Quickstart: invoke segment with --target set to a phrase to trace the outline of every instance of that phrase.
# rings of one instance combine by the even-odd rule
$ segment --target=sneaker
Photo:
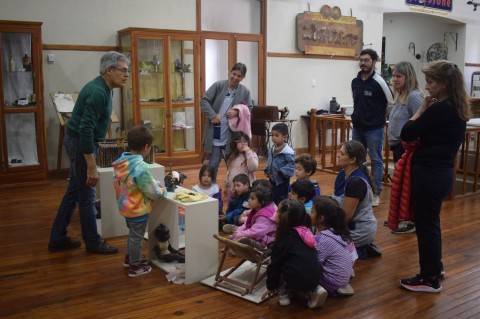
[[[441,291],[442,287],[438,280],[439,279],[432,279],[419,274],[414,277],[400,280],[401,286],[408,290],[418,292],[428,292],[437,293]]]
[[[222,226],[223,233],[224,232],[228,234],[233,234],[236,228],[236,226],[232,224],[226,224]]]
[[[376,207],[379,206],[380,202],[380,196],[376,194],[374,194],[373,197],[372,203],[372,207]]]
[[[382,255],[382,254],[378,246],[376,246],[373,242],[365,246],[368,258],[369,257],[378,257]]]
[[[58,251],[75,249],[80,247],[81,245],[80,241],[78,241],[74,240],[67,236],[67,237],[57,244],[49,243],[48,248],[49,251],[52,252]]]
[[[415,232],[415,224],[409,221],[401,221],[400,223],[399,221],[398,227],[394,230],[391,231],[391,233],[396,234],[406,234]]]
[[[278,299],[279,305],[283,306],[287,306],[290,305],[291,302],[289,294],[287,290],[285,289],[281,289],[279,290]]]
[[[346,285],[337,289],[336,291],[338,295],[345,296],[350,296],[354,294],[354,291],[351,285],[349,284]]]
[[[131,266],[129,267],[128,276],[131,277],[136,277],[145,275],[151,272],[152,268],[152,267],[148,265],[143,265],[141,264],[137,266]]]
[[[308,307],[311,309],[317,308],[321,306],[323,306],[328,295],[328,293],[322,286],[318,285],[315,291],[310,294],[310,297],[308,301]]]
[[[125,254],[123,266],[126,268],[130,267],[130,263],[129,256],[128,253],[126,256]],[[143,265],[148,265],[148,261],[145,257],[145,255],[142,255],[141,258],[140,264]]]
[[[119,251],[118,250],[117,248],[110,245],[104,240],[102,239],[100,243],[97,246],[93,247],[86,247],[86,251],[89,252],[99,254],[115,254]]]

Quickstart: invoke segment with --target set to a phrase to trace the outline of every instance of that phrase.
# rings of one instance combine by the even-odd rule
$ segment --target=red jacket
[[[412,144],[402,141],[402,145],[405,149],[405,152],[395,165],[391,187],[390,207],[388,217],[388,227],[393,230],[397,229],[399,221],[413,221],[414,213],[413,208],[410,204],[411,180],[411,162],[413,154],[420,142],[417,142]]]

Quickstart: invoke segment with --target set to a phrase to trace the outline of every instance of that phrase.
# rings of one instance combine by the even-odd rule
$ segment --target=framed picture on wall
[[[471,88],[470,96],[480,98],[480,71],[477,71],[472,73]]]

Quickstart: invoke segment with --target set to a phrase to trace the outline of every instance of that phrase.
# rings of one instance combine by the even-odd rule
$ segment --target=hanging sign
[[[405,5],[410,6],[418,8],[423,8],[436,10],[446,12],[451,12],[452,10],[453,0],[405,0]]]

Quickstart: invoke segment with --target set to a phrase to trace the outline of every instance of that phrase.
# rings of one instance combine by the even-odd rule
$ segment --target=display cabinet
[[[134,125],[145,125],[151,128],[154,134],[154,145],[155,161],[167,167],[173,165],[198,163],[200,159],[200,145],[201,141],[200,130],[199,55],[198,35],[194,32],[132,28],[118,31],[120,51],[131,59],[130,76],[126,85],[122,90],[122,127],[127,130]]]
[[[42,75],[41,22],[34,22],[0,21],[0,90],[0,184],[7,184],[47,180],[47,168],[44,123],[44,115]]]

